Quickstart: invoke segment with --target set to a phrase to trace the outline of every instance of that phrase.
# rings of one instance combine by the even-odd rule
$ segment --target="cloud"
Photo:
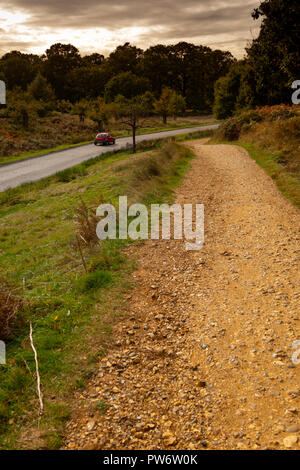
[[[251,19],[251,11],[260,4],[259,0],[184,0],[152,0],[151,2],[142,0],[113,0],[109,2],[102,0],[75,0],[63,2],[58,0],[2,0],[0,10],[11,12],[9,20],[5,20],[5,14],[0,16],[0,27],[6,31],[2,35],[1,50],[9,50],[11,42],[20,43],[20,49],[25,51],[42,52],[54,42],[70,42],[84,52],[96,51],[107,53],[118,44],[128,41],[144,48],[157,43],[173,43],[183,40],[212,47],[227,48],[236,54],[242,55],[244,47],[257,33],[259,24]],[[11,19],[12,12],[16,20],[14,24]]]

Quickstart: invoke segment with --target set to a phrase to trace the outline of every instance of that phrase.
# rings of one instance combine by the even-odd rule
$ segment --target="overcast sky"
[[[54,42],[70,43],[79,48],[82,54],[98,51],[106,55],[118,45],[128,41],[140,47],[145,48],[158,43],[171,44],[181,41],[185,41],[209,46],[214,49],[230,50],[236,57],[242,57],[247,43],[257,36],[260,22],[252,20],[251,11],[260,4],[260,0],[108,0],[0,0],[0,55],[11,50],[19,50],[23,52],[43,53]]]

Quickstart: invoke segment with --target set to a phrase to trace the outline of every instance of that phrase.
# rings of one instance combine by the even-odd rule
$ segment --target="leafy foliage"
[[[230,53],[184,42],[168,46],[161,45],[153,46],[144,51],[128,43],[119,46],[105,59],[101,54],[95,53],[82,57],[77,48],[70,44],[54,44],[41,56],[26,54],[16,51],[5,54],[0,60],[0,74],[6,82],[8,90],[12,90],[19,86],[25,92],[30,84],[35,98],[45,100],[45,93],[50,98],[50,86],[59,101],[69,101],[73,103],[105,96],[106,101],[113,101],[119,93],[129,99],[143,94],[147,91],[153,93],[156,99],[160,96],[164,88],[169,88],[184,97],[188,108],[203,112],[210,112],[213,104],[214,83],[219,77],[225,75],[234,61],[233,57]],[[31,83],[38,77],[37,82]],[[45,78],[47,86],[44,81],[41,77]]]
[[[162,92],[160,97],[154,103],[154,109],[156,113],[162,116],[163,122],[165,125],[167,122],[167,117],[172,114],[176,116],[178,114],[184,112],[185,108],[185,102],[184,98],[173,90],[169,88],[164,88]]]
[[[248,55],[245,60],[232,65],[226,76],[219,78],[215,85],[215,95],[214,112],[217,118],[225,118],[232,115],[235,111],[256,106],[284,104],[291,103],[291,83],[297,79],[300,68],[300,53],[299,49],[300,39],[300,5],[298,0],[266,0],[261,2],[260,6],[254,10],[252,16],[254,20],[263,19],[259,35],[246,50]]]

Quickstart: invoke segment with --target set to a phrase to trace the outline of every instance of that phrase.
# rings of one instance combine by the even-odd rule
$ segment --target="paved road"
[[[125,137],[117,140],[116,146],[97,147],[92,144],[87,144],[82,146],[76,147],[34,158],[13,163],[0,167],[0,192],[10,188],[16,187],[22,184],[39,180],[76,165],[106,152],[124,148],[133,141],[131,137]],[[219,125],[217,124],[159,132],[137,136],[137,142],[154,139],[156,139],[192,132],[210,130],[216,129]]]

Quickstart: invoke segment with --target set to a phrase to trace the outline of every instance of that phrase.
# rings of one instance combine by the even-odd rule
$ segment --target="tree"
[[[27,102],[24,95],[20,94],[20,96],[16,101],[12,95],[12,99],[9,100],[8,113],[9,117],[13,120],[16,125],[25,129],[28,129],[30,122],[31,118],[35,117],[35,108],[32,104]]]
[[[300,20],[300,9],[298,0],[266,0],[261,2],[260,6],[253,11],[252,16],[254,20],[262,18],[262,23],[259,35],[246,50],[247,54],[246,59],[232,66],[225,78],[216,82],[214,111],[217,117],[222,118],[232,115],[235,110],[265,105],[272,105],[291,102],[291,85],[300,70],[300,32],[299,28]]]
[[[74,85],[69,79],[70,75],[73,70],[81,65],[81,58],[77,48],[70,44],[64,44],[58,43],[53,45],[48,49],[46,51],[46,57],[44,63],[44,75],[53,88],[58,99],[67,99],[74,102],[72,86]],[[82,89],[82,96],[84,92]]]
[[[213,111],[217,119],[224,119],[232,115],[236,109],[236,106],[240,90],[242,80],[243,72],[242,64],[238,63],[233,66],[232,67],[226,76],[220,78],[215,84],[215,100],[213,108]]]
[[[55,99],[55,96],[52,88],[50,84],[48,84],[47,80],[40,74],[42,73],[38,73],[38,74],[30,85],[29,84],[28,91],[29,93],[35,100],[47,102],[51,101]]]
[[[155,95],[158,96],[162,93],[163,88],[170,87],[174,86],[173,73],[175,60],[172,54],[171,47],[159,44],[160,45],[153,46],[146,50],[143,56],[141,63],[142,73],[150,82],[152,86],[152,89]]]
[[[141,59],[143,55],[143,50],[131,45],[128,41],[125,44],[116,48],[109,56],[107,60],[107,65],[111,72],[111,75],[115,75],[124,72],[135,72]]]
[[[73,105],[72,112],[72,114],[78,115],[81,123],[84,123],[86,117],[88,112],[88,108],[89,106],[87,102],[88,101],[82,100]]]
[[[66,93],[70,101],[75,102],[85,98],[86,99],[96,98],[101,95],[103,97],[105,85],[109,78],[107,71],[104,67],[100,66],[81,66],[73,69],[69,72],[65,78],[65,87]]]
[[[18,51],[13,51],[6,54],[1,58],[0,63],[0,70],[4,74],[5,78],[6,85],[8,90],[12,90],[13,88],[18,87],[25,91],[28,85],[32,82],[39,70],[41,66],[42,62],[40,57],[36,55],[30,54],[25,54]]]
[[[197,46],[193,44],[185,42],[179,42],[178,44],[167,46],[159,45],[151,47],[145,51],[141,64],[141,73],[150,80],[152,90],[156,96],[160,96],[164,88],[170,88],[185,98],[187,107],[201,111],[211,111],[214,95],[214,84],[216,80],[227,73],[234,59],[230,52],[222,51],[218,50],[214,51],[205,46]]]
[[[165,125],[167,122],[167,118],[171,113],[172,115],[172,102],[174,98],[174,91],[169,88],[164,88],[159,99],[157,99],[154,103],[154,109],[156,113],[162,116],[163,122]]]
[[[110,119],[112,114],[113,114],[113,107],[105,102],[101,97],[97,97],[99,98],[93,103],[93,106],[89,114],[90,119],[94,121],[95,122],[97,126],[98,132],[103,132],[103,125],[108,125]]]
[[[185,112],[186,107],[186,103],[185,98],[181,95],[180,95],[175,92],[174,92],[172,97],[170,105],[174,119],[176,119],[178,115],[179,115]]]
[[[58,112],[65,113],[71,113],[72,109],[72,103],[69,101],[65,100],[61,100],[56,102],[56,109]]]
[[[300,21],[300,6],[298,0],[268,0],[261,2],[260,6],[253,11],[252,16],[254,20],[262,19],[261,29],[258,38],[253,41],[250,47],[246,49],[248,56],[248,61],[254,72],[256,84],[256,104],[261,105],[266,104],[271,105],[290,102],[291,91],[290,88],[291,84],[298,76],[300,68],[300,31],[299,27]]]
[[[149,115],[153,114],[154,110],[154,105],[155,99],[154,95],[150,91],[146,91],[140,98],[141,102],[147,113]]]
[[[131,72],[126,72],[118,74],[109,80],[105,87],[105,98],[108,102],[112,102],[116,97],[116,96],[121,95],[128,99],[132,99],[136,96],[143,94],[146,90],[150,88],[150,84],[147,79],[135,75]]]
[[[82,61],[81,61],[83,66],[88,66],[86,67],[95,66],[101,66],[104,60],[104,56],[102,54],[96,53],[92,53],[94,54],[87,55],[83,57],[82,56]]]
[[[146,106],[142,96],[136,97],[130,100],[123,97],[119,96],[115,102],[113,108],[114,114],[117,120],[124,124],[126,128],[132,132],[133,149],[133,153],[137,152],[136,151],[136,132],[138,128],[142,125],[141,119],[147,115],[149,111]]]

